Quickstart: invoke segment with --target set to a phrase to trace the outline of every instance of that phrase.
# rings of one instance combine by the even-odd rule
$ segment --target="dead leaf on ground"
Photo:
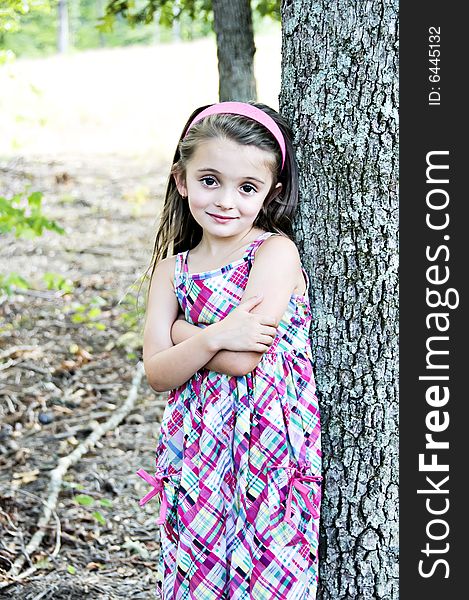
[[[12,482],[13,486],[20,484],[20,485],[30,483],[34,481],[38,478],[39,473],[39,469],[33,469],[35,470],[25,471],[26,472],[13,473],[13,479],[16,481]]]

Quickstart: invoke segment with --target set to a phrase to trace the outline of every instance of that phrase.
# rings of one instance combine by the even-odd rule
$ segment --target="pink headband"
[[[277,141],[281,150],[282,156],[282,169],[284,165],[286,152],[285,140],[282,133],[276,122],[266,113],[262,110],[250,104],[242,102],[222,102],[210,106],[199,113],[192,121],[188,127],[185,134],[198,122],[209,115],[218,114],[232,114],[244,116],[257,121],[270,131]]]

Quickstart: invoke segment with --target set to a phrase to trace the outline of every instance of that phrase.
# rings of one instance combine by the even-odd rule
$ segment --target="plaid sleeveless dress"
[[[158,597],[164,600],[315,600],[317,584],[318,536],[321,483],[320,421],[314,381],[309,333],[311,314],[307,291],[304,296],[293,294],[279,326],[276,338],[255,369],[246,376],[236,377],[202,369],[183,385],[170,393],[161,426],[156,452],[156,470],[154,478],[141,470],[140,474],[154,487],[142,503],[157,493],[160,497],[161,552],[159,564],[161,580],[158,584]],[[239,304],[245,290],[256,249],[271,233],[266,231],[247,248],[242,259],[215,270],[194,274],[187,273],[187,251],[176,256],[175,290],[186,320],[203,327],[222,319]]]

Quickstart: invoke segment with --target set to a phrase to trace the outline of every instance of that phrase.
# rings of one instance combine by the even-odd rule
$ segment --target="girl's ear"
[[[272,191],[269,198],[269,203],[277,197],[281,192],[283,187],[281,182],[278,182]]]
[[[278,182],[275,187],[273,193],[272,197],[274,198],[280,194],[283,186],[281,182]]]
[[[184,175],[179,171],[175,171],[173,175],[177,189],[180,195],[184,198],[186,198],[188,194],[187,193],[187,189]]]

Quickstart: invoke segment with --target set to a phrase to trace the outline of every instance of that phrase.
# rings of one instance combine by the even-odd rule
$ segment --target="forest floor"
[[[135,404],[119,425],[104,435],[65,475],[55,508],[38,549],[29,555],[26,550],[43,511],[51,474],[60,460],[82,444],[99,424],[103,425],[126,402],[141,361],[141,337],[146,286],[139,291],[135,281],[144,273],[150,262],[157,217],[165,183],[166,168],[119,156],[90,156],[64,159],[0,158],[0,196],[10,197],[30,186],[30,191],[43,191],[43,212],[66,230],[64,236],[48,231],[41,237],[30,239],[1,235],[1,272],[16,272],[29,282],[29,288],[0,296],[0,583],[0,597],[29,600],[94,598],[105,599],[123,598],[140,599],[154,597],[159,547],[156,501],[139,508],[138,501],[149,488],[135,473],[140,467],[152,472],[154,447],[166,397],[151,390],[144,376],[138,382]],[[53,273],[64,278],[62,289],[49,289],[44,273]],[[26,560],[15,582],[7,572],[20,556]],[[38,567],[25,578],[20,577],[34,565]],[[138,294],[139,309],[134,305]]]

